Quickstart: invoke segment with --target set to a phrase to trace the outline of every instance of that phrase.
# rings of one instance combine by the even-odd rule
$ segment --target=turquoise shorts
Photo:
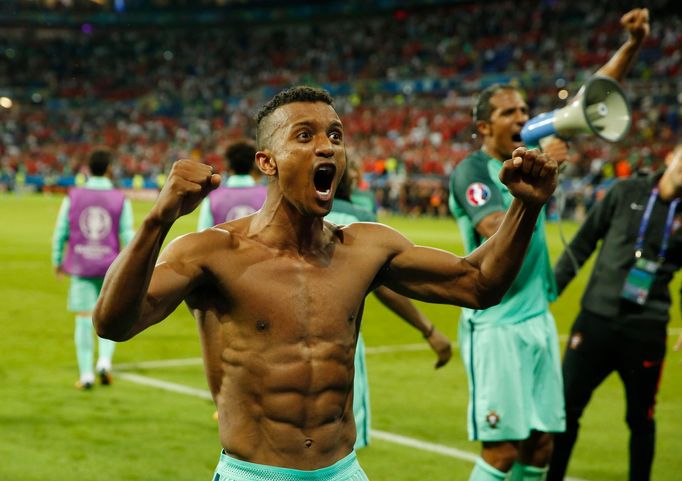
[[[235,459],[221,452],[220,459],[212,481],[369,481],[357,460],[356,455],[353,450],[349,455],[328,467],[309,471],[284,468],[256,464]]]
[[[70,284],[68,294],[67,307],[70,312],[85,312],[93,310],[102,287],[103,282],[103,278],[95,277],[87,277],[71,276]]]
[[[364,447],[369,444],[370,436],[370,424],[371,420],[370,413],[370,398],[365,356],[365,345],[361,332],[358,338],[354,362],[355,366],[353,401],[353,413],[355,421],[357,434],[356,441],[354,447],[356,450]]]
[[[554,319],[550,312],[519,323],[494,326],[486,325],[474,325],[461,318],[459,328],[459,345],[469,384],[468,431],[470,440],[485,441],[509,441],[526,439],[532,430],[544,432],[563,432],[565,428],[565,415],[561,366],[558,339]]]

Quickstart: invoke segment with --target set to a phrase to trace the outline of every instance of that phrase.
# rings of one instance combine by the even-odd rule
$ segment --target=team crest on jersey
[[[226,215],[225,222],[241,218],[256,212],[256,209],[248,205],[238,205],[230,209]]]
[[[582,335],[580,332],[576,332],[570,337],[569,344],[570,348],[572,349],[576,349],[579,347],[583,340]]]
[[[676,233],[682,226],[682,216],[678,215],[675,215],[674,218],[672,226],[672,233]]]
[[[111,231],[112,225],[112,220],[108,211],[103,208],[95,206],[90,206],[83,210],[79,218],[79,228],[86,238],[91,241],[98,241],[103,239],[108,236]]]
[[[490,188],[486,185],[480,182],[476,182],[469,185],[467,189],[466,194],[467,201],[471,206],[478,207],[482,206],[487,203],[490,198],[491,194]]]
[[[500,420],[500,416],[494,411],[490,411],[486,416],[486,421],[490,427],[490,428],[495,429],[497,426]]]

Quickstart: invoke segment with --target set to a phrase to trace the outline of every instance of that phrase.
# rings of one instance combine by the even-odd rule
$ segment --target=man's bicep
[[[419,246],[410,246],[392,258],[385,268],[382,277],[382,283],[394,291],[411,298],[427,302],[446,303],[467,306],[472,306],[475,301],[475,290],[477,268],[464,259],[446,251],[434,248]]]
[[[143,307],[143,316],[145,327],[157,323],[173,312],[177,307],[190,293],[203,278],[203,271],[200,265],[184,260],[172,245],[160,255],[152,274]]]

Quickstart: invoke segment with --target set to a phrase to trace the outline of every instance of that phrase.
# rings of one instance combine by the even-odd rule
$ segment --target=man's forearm
[[[478,249],[471,254],[468,259],[479,266],[481,279],[479,283],[484,291],[494,298],[500,299],[513,282],[523,262],[542,206],[526,206],[519,199],[514,199],[507,212],[497,232],[492,236]]]
[[[374,292],[377,298],[388,308],[418,330],[426,337],[434,326],[426,318],[416,307],[409,298],[395,292],[384,286],[379,286]]]
[[[149,216],[144,220],[142,225],[130,243],[119,255],[107,272],[100,295],[93,314],[93,320],[99,336],[117,340],[124,340],[129,338],[141,315],[150,281],[162,244],[171,226],[164,224]]]
[[[623,44],[605,65],[598,70],[596,74],[612,78],[620,82],[632,67],[640,49],[641,43],[631,37],[627,42]]]

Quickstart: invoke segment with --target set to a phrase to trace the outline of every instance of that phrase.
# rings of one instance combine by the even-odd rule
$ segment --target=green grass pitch
[[[73,342],[73,318],[65,309],[68,280],[56,281],[50,265],[50,240],[61,197],[1,195],[0,200],[0,412],[0,481],[113,481],[210,480],[220,451],[212,403],[203,397],[207,385],[200,365],[192,362],[179,366],[127,368],[116,376],[113,386],[82,393],[72,388],[77,375]],[[467,441],[465,419],[467,395],[466,379],[457,350],[450,364],[437,372],[432,368],[435,360],[418,333],[383,308],[370,295],[363,327],[367,344],[372,403],[373,428],[379,432],[369,447],[359,452],[360,461],[372,481],[466,481],[472,465],[459,451],[476,455],[478,444]],[[570,468],[571,477],[592,481],[614,481],[626,479],[628,434],[624,423],[624,398],[619,379],[613,376],[597,391],[583,419],[583,427]],[[679,481],[682,477],[682,440],[679,413],[682,408],[682,354],[669,351],[657,405],[657,449],[653,477],[657,481]],[[200,354],[195,323],[183,306],[167,320],[116,348],[114,363],[120,366],[147,361],[197,358]],[[381,220],[393,226],[417,243],[435,246],[461,254],[463,250],[454,220],[387,218]],[[577,311],[589,269],[585,269],[552,308],[561,334],[566,334]],[[437,326],[455,340],[458,308],[419,304]],[[674,281],[670,349],[680,331],[679,277]],[[176,223],[170,238],[194,229],[197,217],[195,212]],[[184,394],[134,382],[130,379],[162,381],[167,385],[195,389]],[[562,250],[556,224],[548,228],[553,261]],[[137,201],[134,205],[137,224],[152,204]],[[406,446],[385,437],[398,434],[416,445]],[[562,224],[568,237],[577,229],[573,223]]]

